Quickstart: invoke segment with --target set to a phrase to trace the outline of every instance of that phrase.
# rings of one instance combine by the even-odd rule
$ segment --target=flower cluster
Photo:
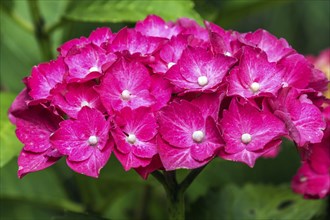
[[[249,33],[226,30],[210,22],[205,22],[205,29],[193,20],[182,18],[174,22],[166,22],[153,14],[138,22],[134,28],[124,28],[113,34],[109,28],[98,28],[87,37],[71,40],[58,47],[59,54],[56,60],[34,66],[31,75],[24,79],[26,87],[17,97],[11,106],[9,117],[17,127],[17,136],[24,145],[18,160],[18,174],[21,179],[25,174],[49,167],[62,157],[66,158],[67,165],[76,172],[96,178],[113,152],[125,170],[135,169],[144,179],[154,170],[194,169],[203,166],[216,157],[245,163],[252,168],[259,157],[276,157],[283,137],[293,140],[300,152],[311,155],[300,172],[307,172],[305,176],[300,176],[297,181],[304,182],[315,169],[328,183],[308,193],[322,197],[329,193],[329,153],[329,147],[322,141],[326,124],[323,113],[325,98],[321,93],[327,90],[328,79],[302,55],[298,53],[283,39],[279,39],[262,29]],[[313,157],[323,157],[322,162],[313,163]]]

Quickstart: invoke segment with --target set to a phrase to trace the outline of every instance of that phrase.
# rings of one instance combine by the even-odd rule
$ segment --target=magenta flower
[[[88,107],[83,107],[79,113],[76,120],[66,120],[60,123],[60,128],[51,136],[51,142],[58,150],[62,154],[67,156],[67,163],[70,168],[79,173],[93,177],[98,177],[100,171],[104,166],[108,160],[113,149],[113,142],[109,132],[110,126],[110,122],[105,119],[101,112],[95,109],[92,109]]]
[[[62,157],[66,157],[67,165],[75,172],[97,178],[113,152],[126,171],[133,169],[145,180],[151,172],[168,184],[170,171],[178,169],[194,169],[202,167],[217,157],[237,162],[243,162],[252,168],[259,157],[277,157],[283,136],[293,140],[302,156],[303,163],[292,183],[294,190],[308,198],[322,198],[329,194],[329,169],[330,163],[329,132],[325,129],[329,119],[329,110],[326,106],[329,101],[324,95],[329,83],[322,65],[329,66],[328,52],[316,59],[307,58],[298,53],[283,39],[279,39],[268,32],[260,29],[252,33],[242,33],[232,30],[226,30],[210,22],[204,21],[205,28],[187,17],[168,22],[155,15],[150,15],[132,28],[126,27],[115,33],[106,27],[96,29],[87,37],[82,37],[66,42],[58,48],[59,54],[56,60],[34,66],[31,75],[23,80],[26,86],[14,101],[9,111],[10,121],[17,126],[17,136],[24,145],[18,160],[20,178],[29,173],[49,167]],[[160,175],[159,170],[164,170],[164,180]]]
[[[62,110],[67,115],[72,118],[76,118],[79,111],[85,106],[87,106],[91,108],[95,108],[102,112],[105,111],[98,94],[93,87],[97,84],[93,81],[89,81],[89,82],[81,84],[76,83],[68,84],[65,90],[61,93],[56,94],[53,99],[52,103]]]
[[[112,133],[116,144],[115,150],[114,152],[117,158],[121,163],[126,171],[133,168],[145,167],[150,164],[152,159],[157,153],[157,149],[156,144],[155,137],[157,133],[157,125],[156,120],[153,114],[148,108],[140,108],[133,110],[129,108],[124,108],[117,115],[115,119],[116,125],[115,129]]]
[[[256,159],[271,150],[277,147],[281,142],[280,137],[286,134],[286,130],[283,122],[277,118],[266,109],[265,108],[261,110],[256,108],[247,102],[242,104],[233,99],[230,104],[229,109],[224,111],[220,124],[226,145],[219,155],[221,158],[243,162],[252,167],[254,166]]]
[[[144,56],[153,54],[165,41],[165,39],[156,37],[151,37],[142,35],[142,34],[134,29],[131,29],[125,28],[120,31],[117,34],[113,40],[111,45],[110,46],[110,50],[114,52],[121,52],[128,51],[130,55],[137,54]]]
[[[212,91],[216,91],[220,83],[231,67],[236,61],[236,59],[219,54],[220,55],[214,55],[210,52],[202,48],[197,48],[189,47],[184,50],[180,59],[177,64],[170,69],[166,74],[165,77],[170,80],[172,84],[181,89],[182,92],[190,92],[195,91],[202,92],[206,91],[210,92]]]
[[[199,167],[205,164],[212,159],[218,149],[223,146],[223,142],[214,120],[211,115],[205,115],[208,113],[214,111],[210,110],[206,110],[204,113],[198,106],[183,100],[180,102],[173,102],[169,105],[161,109],[158,119],[160,136],[158,139],[158,148],[161,159],[166,170],[172,170],[180,168],[186,168],[191,169]]]
[[[304,56],[295,53],[295,54],[290,55],[282,59],[279,63],[280,64],[284,66],[283,77],[282,81],[282,86],[285,87],[291,86],[297,88],[302,89],[307,87],[310,81],[310,79],[312,75],[312,67],[311,65]]]
[[[281,38],[282,39],[277,39],[276,37],[265,30],[261,29],[258,29],[258,30],[252,33],[247,33],[244,37],[243,43],[253,46],[257,45],[256,46],[262,50],[267,54],[267,58],[269,62],[276,62],[280,60],[286,56],[294,52],[295,52],[288,43],[285,39]]]
[[[147,107],[152,106],[155,102],[154,97],[150,94],[149,90],[151,81],[148,70],[140,63],[136,62],[129,62],[122,58],[115,63],[109,70],[106,75],[103,79],[100,85],[97,89],[97,91],[100,95],[101,100],[108,112],[112,112],[112,109],[118,111],[125,107],[129,107],[135,109],[142,106]]]
[[[40,106],[32,106],[27,109],[22,111],[16,112],[16,122],[17,128],[16,132],[18,139],[25,145],[18,159],[18,167],[19,165],[18,176],[21,178],[28,173],[33,172],[44,169],[50,166],[60,159],[61,155],[50,141],[50,137],[53,133],[59,127],[59,123],[64,120],[62,118],[54,114],[50,111]]]
[[[267,59],[266,54],[260,50],[256,48],[245,46],[242,50],[239,65],[235,67],[230,72],[229,78],[228,80],[229,84],[228,93],[229,96],[238,95],[245,98],[250,98],[260,96],[276,96],[278,91],[281,87],[282,79],[282,73],[280,68],[274,63],[270,63]]]
[[[57,60],[51,61],[48,63],[43,63],[33,67],[31,76],[27,77],[26,81],[27,83],[27,87],[30,88],[29,94],[32,98],[36,100],[41,99],[51,99],[51,92],[58,84],[62,83],[65,77],[68,73],[68,70],[62,58],[58,58]]]
[[[181,30],[179,26],[172,22],[165,22],[161,17],[154,15],[149,15],[143,20],[136,23],[135,29],[139,32],[146,36],[157,37],[167,38],[169,39],[173,36],[174,36],[178,35]]]
[[[298,146],[302,147],[308,143],[317,143],[321,142],[323,135],[323,131],[326,126],[325,121],[323,120],[321,111],[308,99],[303,100],[299,93],[296,89],[292,88],[288,88],[282,90],[278,98],[273,100],[273,104],[275,111],[275,115],[282,119],[286,126],[288,130],[290,137],[296,142]]]
[[[100,77],[105,69],[103,68],[110,66],[117,59],[116,55],[111,53],[107,53],[102,49],[93,45],[89,44],[81,48],[76,49],[74,52],[70,53],[66,56],[64,60],[67,65],[69,69],[69,74],[67,77],[67,82],[83,82]]]

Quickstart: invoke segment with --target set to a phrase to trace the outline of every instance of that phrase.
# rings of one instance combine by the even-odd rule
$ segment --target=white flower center
[[[130,134],[126,137],[126,141],[131,144],[134,144],[135,143],[137,139],[135,135],[134,134]]]
[[[93,68],[92,66],[89,70],[89,73],[94,72],[99,72],[99,68],[95,66]]]
[[[258,92],[260,89],[260,84],[256,82],[253,82],[250,86],[251,91],[254,93]]]
[[[170,69],[173,65],[177,64],[173,62],[169,62],[167,65],[168,69]]]
[[[252,137],[250,134],[246,133],[244,133],[243,135],[242,133],[241,140],[244,144],[248,144],[250,141],[251,143]]]
[[[98,142],[98,138],[95,136],[93,135],[89,137],[88,141],[89,145],[93,145],[92,146],[97,144]]]
[[[90,106],[89,103],[90,102],[84,101],[81,102],[81,107],[88,106],[89,107]]]
[[[300,183],[301,181],[302,183],[307,181],[307,177],[303,176],[302,175],[299,179]]]
[[[231,53],[227,51],[227,52],[224,53],[225,56],[232,56],[232,54]]]
[[[208,84],[208,78],[205,76],[199,76],[198,79],[198,83],[200,86],[204,86]]]
[[[127,90],[123,90],[121,94],[122,99],[127,101],[128,100],[130,99],[131,93]]]
[[[196,142],[201,143],[205,136],[206,135],[202,132],[204,131],[198,130],[196,131],[194,131],[192,135],[192,139]]]

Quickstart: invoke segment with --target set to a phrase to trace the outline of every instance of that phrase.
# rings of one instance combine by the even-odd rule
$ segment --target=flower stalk
[[[159,171],[154,171],[152,174],[163,186],[165,190],[167,199],[169,218],[171,220],[185,220],[185,203],[184,196],[185,192],[194,180],[205,167],[205,166],[192,170],[185,178],[181,183],[178,183],[176,176],[176,171],[165,171],[162,173]]]
[[[30,12],[32,18],[34,29],[34,33],[40,48],[43,60],[49,60],[53,58],[53,55],[51,49],[51,43],[49,34],[46,32],[45,27],[45,23],[44,19],[41,14],[38,2],[38,0],[31,0],[29,1],[28,1]]]

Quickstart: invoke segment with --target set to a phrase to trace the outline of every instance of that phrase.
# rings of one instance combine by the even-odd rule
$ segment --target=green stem
[[[167,198],[169,217],[170,220],[185,220],[185,207],[184,194],[187,189],[193,181],[205,167],[205,166],[198,168],[191,171],[181,183],[177,183],[176,171],[165,171],[162,173],[159,171],[154,171],[152,174],[163,186],[165,190]]]
[[[40,11],[38,0],[28,0],[29,5],[30,13],[31,14],[34,26],[34,33],[40,48],[42,55],[43,60],[49,60],[53,58],[53,55],[51,49],[51,44],[50,37],[48,33],[45,29],[45,23]]]

